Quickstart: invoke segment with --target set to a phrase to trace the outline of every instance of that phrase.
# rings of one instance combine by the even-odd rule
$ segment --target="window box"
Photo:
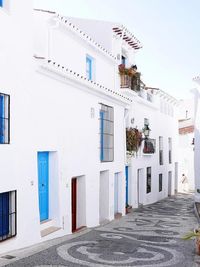
[[[154,154],[156,150],[156,140],[154,139],[148,139],[144,141],[144,143],[143,154],[148,155]]]

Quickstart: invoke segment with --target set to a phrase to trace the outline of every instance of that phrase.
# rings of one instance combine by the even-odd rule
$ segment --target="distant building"
[[[179,191],[185,191],[183,190],[184,188],[181,179],[182,174],[185,174],[187,178],[188,182],[188,190],[190,191],[194,191],[194,110],[193,99],[189,99],[187,100],[182,100],[180,103],[179,112],[180,110],[179,117],[179,159],[180,165],[179,184],[178,182],[179,187]]]
[[[200,202],[200,167],[199,163],[200,157],[200,92],[199,88],[200,82],[200,77],[198,76],[194,78],[194,80],[198,86],[197,88],[192,90],[194,97],[194,140],[194,167],[195,187],[195,200],[196,202]]]

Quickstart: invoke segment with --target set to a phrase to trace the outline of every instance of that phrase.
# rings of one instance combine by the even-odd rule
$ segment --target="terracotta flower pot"
[[[200,255],[200,237],[196,237],[196,251],[197,255]]]

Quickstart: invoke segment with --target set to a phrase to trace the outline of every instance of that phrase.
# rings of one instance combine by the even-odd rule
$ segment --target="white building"
[[[150,134],[148,139],[143,138],[140,148],[128,162],[127,166],[128,170],[128,192],[127,201],[129,206],[137,207],[141,204],[150,204],[175,193],[178,189],[178,173],[179,169],[178,162],[178,128],[177,109],[178,101],[161,90],[149,88],[146,90],[141,90],[138,95],[133,95],[133,103],[131,107],[131,111],[127,120],[127,126],[141,130],[146,128],[150,128]]]
[[[62,17],[54,12],[35,9],[33,16],[30,1],[4,1],[0,9],[1,36],[0,65],[1,76],[0,107],[0,144],[0,175],[1,179],[0,196],[0,239],[0,249],[1,253],[71,233],[82,227],[94,227],[106,220],[112,220],[118,214],[125,214],[125,197],[127,188],[129,203],[136,208],[138,204],[137,185],[141,194],[143,204],[152,203],[174,192],[175,186],[174,178],[177,174],[178,165],[176,151],[177,134],[176,100],[160,90],[141,90],[139,95],[125,85],[128,80],[120,81],[118,66],[122,63],[129,67],[135,64],[135,52],[141,48],[140,42],[123,26],[119,24]],[[156,150],[153,155],[140,153],[137,158],[132,159],[128,171],[128,187],[125,187],[126,145],[125,129],[132,122],[134,117],[134,125],[142,128],[146,117],[152,130],[150,137],[156,140]],[[150,184],[150,178],[145,176],[147,167],[151,167],[151,191],[146,195],[146,183]],[[165,162],[159,166],[159,153]],[[138,175],[143,182],[137,184]],[[161,191],[158,193],[159,179]]]
[[[200,92],[199,88],[200,82],[200,77],[198,76],[194,78],[194,81],[198,84],[198,88],[192,90],[194,98],[194,170],[195,188],[195,200],[196,202],[200,202],[200,170],[199,166],[200,152]]]
[[[179,111],[179,158],[180,172],[178,184],[178,191],[182,192],[186,189],[184,187],[185,185],[181,182],[182,180],[182,173],[183,175],[184,173],[187,178],[187,183],[188,181],[186,188],[188,191],[194,191],[194,108],[193,99],[185,99],[180,102]]]
[[[15,0],[10,2],[9,8],[3,4],[0,10],[0,23],[5,26],[1,29],[1,59],[0,63],[1,77],[1,147],[0,175],[1,179],[0,198],[0,214],[3,213],[0,224],[1,253],[14,249],[23,247],[52,238],[68,234],[84,226],[93,227],[98,225],[105,220],[113,220],[116,213],[125,214],[125,111],[132,100],[121,93],[116,83],[116,71],[118,64],[116,56],[110,48],[102,45],[69,20],[52,12],[34,11],[34,23],[30,2],[24,0],[19,3]]]

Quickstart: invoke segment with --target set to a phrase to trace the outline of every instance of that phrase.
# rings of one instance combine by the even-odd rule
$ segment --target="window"
[[[147,173],[146,188],[146,193],[150,193],[151,191],[151,167],[147,167]]]
[[[172,162],[172,138],[168,138],[168,142],[169,152],[169,164],[173,163]]]
[[[0,144],[8,144],[10,142],[9,133],[9,127],[10,119],[9,121],[10,111],[10,96],[3,94],[0,93]]]
[[[162,190],[162,174],[159,174],[159,192],[163,191]]]
[[[0,0],[0,7],[3,7],[3,0]]]
[[[126,67],[126,56],[125,58],[122,54],[121,60],[121,64],[124,64]]]
[[[101,162],[106,162],[113,161],[114,159],[114,112],[113,108],[103,104],[101,104],[100,113],[100,158]]]
[[[16,191],[12,191],[10,192],[0,193],[0,242],[12,237],[16,235]]]
[[[159,164],[162,165],[163,165],[163,137],[160,136],[159,139]]]
[[[88,80],[92,80],[94,77],[93,78],[94,74],[94,61],[92,57],[88,56],[86,56],[86,75]]]
[[[155,139],[151,139],[147,138],[149,139],[144,140],[144,144],[143,153],[146,154],[151,154],[155,153],[156,141]]]

